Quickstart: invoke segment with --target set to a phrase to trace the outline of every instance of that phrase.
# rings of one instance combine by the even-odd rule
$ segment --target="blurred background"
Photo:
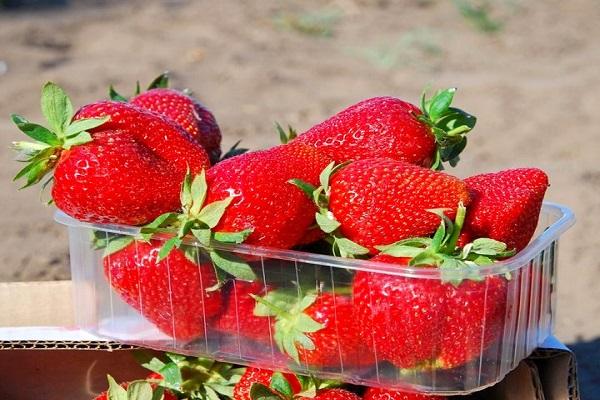
[[[258,149],[278,143],[272,121],[293,125],[301,132],[343,108],[368,96],[391,95],[416,103],[423,88],[459,87],[454,104],[479,117],[478,126],[470,135],[470,143],[454,173],[461,176],[519,166],[538,166],[550,174],[551,186],[547,199],[571,206],[579,219],[576,226],[561,240],[560,257],[557,336],[577,351],[584,397],[600,389],[600,284],[600,243],[596,235],[600,227],[600,132],[596,125],[600,99],[600,44],[600,1],[453,0],[369,0],[303,1],[263,0],[259,2],[231,1],[136,1],[0,0],[0,177],[0,218],[7,228],[1,238],[0,281],[69,279],[67,231],[52,221],[53,210],[39,203],[37,188],[19,192],[11,181],[18,168],[8,145],[20,135],[7,116],[14,111],[40,123],[39,96],[42,83],[53,80],[68,90],[76,106],[106,97],[110,83],[126,94],[132,93],[137,79],[144,85],[165,69],[171,71],[172,86],[191,89],[216,115],[224,136],[224,150],[241,138],[243,146]]]

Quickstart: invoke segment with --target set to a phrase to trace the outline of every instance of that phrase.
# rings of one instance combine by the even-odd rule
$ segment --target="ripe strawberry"
[[[299,243],[308,229],[314,222],[314,206],[298,188],[288,182],[291,178],[298,178],[313,184],[317,184],[320,171],[331,161],[314,148],[298,143],[291,143],[266,150],[251,152],[222,161],[209,169],[206,176],[208,184],[208,202],[220,200],[232,196],[233,200],[224,213],[215,230],[225,232],[253,230],[244,243],[279,248],[289,248]]]
[[[361,397],[354,393],[344,389],[336,388],[330,389],[324,389],[318,390],[315,396],[311,397],[299,396],[298,399],[306,400],[310,399],[315,400],[361,400]]]
[[[330,235],[334,254],[346,257],[377,252],[374,246],[392,243],[410,237],[427,236],[434,232],[439,223],[439,218],[428,210],[437,208],[450,210],[445,212],[450,218],[454,217],[454,209],[459,202],[469,203],[469,195],[465,184],[457,178],[446,174],[398,161],[387,159],[365,159],[343,166],[334,167],[331,163],[321,174],[321,186],[316,189],[297,180],[293,181],[304,190],[311,198],[315,198],[319,209],[315,219],[322,230]]]
[[[53,178],[52,197],[58,208],[73,217],[84,221],[138,225],[148,222],[164,212],[177,210],[179,201],[179,186],[187,168],[196,173],[209,166],[207,154],[184,130],[160,116],[127,104],[112,102],[95,103],[81,108],[74,117],[70,100],[58,86],[49,83],[44,86],[42,94],[42,110],[52,130],[30,122],[16,114],[11,117],[19,128],[37,142],[18,142],[13,144],[29,164],[14,178],[25,178],[27,187],[43,180],[45,187]]]
[[[351,298],[330,293],[310,294],[301,299],[297,297],[297,292],[292,293],[284,290],[275,290],[270,292],[263,298],[255,297],[259,303],[254,311],[254,315],[275,317],[274,332],[274,339],[281,351],[286,353],[298,363],[324,368],[331,367],[345,368],[372,365],[376,360],[368,345],[358,336],[360,321],[356,316]]]
[[[146,380],[140,380],[118,384],[110,375],[108,375],[109,389],[96,397],[92,400],[126,399],[124,400],[151,400],[155,399],[162,400],[177,400],[177,397],[169,390],[157,389],[157,385]],[[160,397],[154,397],[158,391],[164,394]],[[135,386],[137,390],[132,389]]]
[[[363,400],[446,400],[449,399],[445,396],[439,396],[410,392],[369,387],[365,392],[363,396]]]
[[[273,382],[274,375],[276,377],[275,383],[279,380],[283,380],[287,383],[292,394],[298,394],[301,390],[301,383],[295,375],[287,373],[279,373],[269,370],[249,367],[239,381],[235,386],[233,394],[233,400],[251,400],[250,394],[253,385],[258,383],[269,387]]]
[[[273,332],[272,326],[274,319],[256,316],[253,313],[256,303],[252,295],[263,296],[272,289],[271,287],[259,281],[247,282],[240,280],[233,280],[230,285],[228,294],[225,301],[225,306],[223,311],[218,318],[215,325],[217,330],[229,334],[237,335],[265,343],[270,343]]]
[[[466,229],[472,237],[487,237],[504,242],[510,247],[520,251],[526,246],[535,232],[545,192],[548,186],[548,176],[542,171],[535,168],[520,168],[478,175],[464,179],[472,196],[472,202],[466,224]]]
[[[378,247],[382,252],[371,260],[374,261],[439,269],[442,280],[410,277],[360,271],[354,277],[354,300],[363,338],[372,341],[376,354],[401,368],[452,368],[468,362],[490,346],[502,334],[506,303],[506,280],[497,276],[489,276],[483,279],[479,276],[479,265],[491,264],[495,259],[505,258],[515,253],[507,250],[505,244],[489,239],[478,239],[461,249],[456,246],[465,218],[465,208],[459,204],[454,225],[439,212],[442,222],[433,238],[414,238],[403,240],[391,245]],[[462,281],[466,278],[475,280]]]
[[[128,242],[122,239],[120,243],[116,241],[109,245],[108,251],[114,251],[104,256],[103,262],[105,274],[112,287],[126,303],[138,311],[162,331],[175,339],[185,341],[205,336],[206,320],[216,316],[221,308],[221,295],[219,291],[206,291],[217,283],[214,269],[211,263],[197,264],[189,259],[182,250],[173,250],[161,261],[157,261],[162,242],[157,241],[147,242],[142,241]]]
[[[438,92],[432,99],[425,101],[423,96],[421,110],[414,105],[392,97],[379,97],[367,99],[351,106],[310,129],[295,140],[317,147],[325,152],[338,163],[369,158],[389,158],[427,167],[433,166],[435,170],[442,161],[449,161],[453,166],[458,160],[458,156],[466,144],[465,134],[473,128],[476,121],[475,117],[450,106],[455,90],[453,88]]]

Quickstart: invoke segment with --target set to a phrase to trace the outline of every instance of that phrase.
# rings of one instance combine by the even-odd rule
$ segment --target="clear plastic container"
[[[335,292],[333,307],[329,301],[327,335],[313,341],[316,350],[301,353],[297,362],[280,350],[276,343],[275,318],[249,316],[255,303],[244,291],[245,281],[231,281],[218,290],[206,292],[207,286],[214,284],[212,263],[203,251],[196,252],[196,263],[184,271],[168,257],[160,270],[148,261],[158,253],[141,242],[132,243],[127,255],[116,253],[106,257],[92,246],[92,237],[137,236],[138,228],[133,227],[82,223],[61,213],[56,214],[56,221],[68,226],[76,321],[80,328],[106,338],[147,347],[273,369],[288,370],[365,385],[441,394],[466,394],[497,383],[552,333],[554,322],[558,238],[575,222],[569,208],[545,202],[534,239],[523,251],[508,260],[481,268],[479,281],[467,280],[456,286],[441,283],[438,270],[345,259],[305,252],[276,250],[245,245],[215,246],[222,253],[235,254],[249,263],[259,278],[255,284],[256,294],[261,295],[272,288],[298,290],[297,282],[313,287],[319,294]],[[130,292],[127,301],[109,284],[128,280]],[[362,289],[352,292],[355,277]],[[147,285],[152,278],[162,282]],[[180,321],[193,320],[192,327]],[[129,264],[117,257],[136,261]],[[316,307],[324,304],[317,296]],[[117,263],[117,269],[103,267]],[[189,241],[188,248],[200,245]],[[130,268],[127,277],[121,268]]]

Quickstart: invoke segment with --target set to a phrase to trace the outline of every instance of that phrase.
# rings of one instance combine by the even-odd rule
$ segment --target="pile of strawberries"
[[[299,135],[277,126],[284,144],[264,150],[246,152],[236,147],[222,156],[221,133],[213,115],[200,102],[186,93],[167,88],[167,77],[161,76],[144,92],[128,99],[111,90],[113,100],[87,104],[75,112],[64,90],[49,82],[42,91],[42,110],[49,127],[30,122],[21,116],[11,116],[18,128],[35,141],[13,144],[26,166],[15,176],[29,186],[38,183],[51,186],[52,202],[65,213],[81,221],[141,226],[137,237],[98,233],[92,244],[103,251],[103,268],[113,290],[161,331],[179,341],[192,341],[208,337],[242,337],[257,354],[277,346],[283,358],[318,370],[364,368],[386,362],[402,370],[450,369],[470,362],[499,339],[504,329],[508,275],[481,276],[479,268],[509,257],[526,247],[535,230],[548,180],[545,172],[531,167],[475,175],[463,180],[441,171],[443,164],[455,165],[477,119],[452,105],[455,89],[441,90],[428,100],[424,95],[419,107],[390,96],[362,100]],[[302,269],[306,273],[276,271],[279,280],[269,279],[268,262],[249,251],[235,251],[237,243],[277,249],[293,249],[381,263],[381,268],[421,269],[440,274],[433,280],[355,269],[341,270],[343,284],[331,287],[332,276],[319,277],[316,267]],[[368,391],[365,399],[385,397]]]

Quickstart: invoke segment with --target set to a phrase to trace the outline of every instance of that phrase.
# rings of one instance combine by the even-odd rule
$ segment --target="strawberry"
[[[224,160],[209,169],[206,176],[208,185],[208,202],[217,201],[233,196],[233,200],[214,229],[225,232],[253,230],[244,243],[286,249],[298,244],[314,221],[315,208],[299,189],[287,181],[293,178],[298,178],[312,184],[316,184],[321,170],[331,161],[314,148],[298,143],[290,143],[265,150],[252,152]]]
[[[280,373],[269,370],[251,367],[249,367],[235,386],[233,394],[233,400],[251,400],[250,394],[253,385],[258,383],[269,387],[273,383],[277,386],[278,383],[285,381],[284,385],[286,385],[292,394],[298,394],[301,390],[301,383],[295,375],[286,373]]]
[[[258,303],[254,311],[254,315],[275,317],[274,332],[274,338],[280,350],[286,353],[298,363],[324,368],[333,367],[343,368],[372,365],[375,361],[374,354],[358,334],[360,321],[356,316],[351,297],[324,292],[318,295],[310,293],[299,300],[297,290],[293,293],[282,290],[273,290],[263,297],[253,296]]]
[[[145,242],[127,240],[130,238],[121,238],[109,243],[103,261],[105,274],[112,287],[126,303],[138,311],[147,319],[157,326],[161,331],[178,340],[188,341],[205,335],[206,321],[219,313],[222,301],[220,291],[206,291],[218,282],[211,262],[199,264],[187,258],[183,251],[177,249],[172,251],[163,260],[157,261],[162,242],[157,241]]]
[[[110,375],[108,375],[109,389],[96,397],[92,400],[110,400],[114,399],[133,400],[177,400],[177,397],[169,390],[165,390],[161,387],[157,387],[157,385],[146,380],[140,380],[118,384]]]
[[[223,311],[218,318],[215,325],[217,330],[229,334],[237,335],[265,343],[270,343],[270,339],[272,334],[272,322],[270,318],[260,317],[254,315],[253,313],[256,303],[252,295],[259,296],[263,296],[272,289],[271,287],[259,281],[247,282],[240,280],[232,280],[225,302],[225,306]]]
[[[344,389],[336,388],[326,389],[318,390],[315,396],[311,397],[300,396],[297,398],[303,400],[307,399],[320,400],[361,400],[361,397],[354,393]]]
[[[462,365],[477,356],[502,335],[506,303],[506,280],[497,276],[480,277],[478,267],[491,263],[495,260],[513,255],[515,251],[506,251],[506,244],[487,238],[477,239],[461,249],[456,246],[464,222],[466,209],[459,204],[454,225],[439,209],[437,212],[442,221],[433,238],[409,238],[387,246],[379,246],[380,253],[372,261],[440,269],[441,279],[427,279],[359,271],[354,278],[354,300],[358,319],[363,322],[359,326],[363,338],[372,342],[378,356],[391,362],[398,367],[411,369],[450,368]]]
[[[445,396],[441,396],[429,395],[420,393],[408,392],[396,390],[392,390],[379,388],[369,387],[365,392],[363,396],[363,400],[445,400],[449,399]]]
[[[116,102],[99,102],[81,108],[74,117],[71,101],[62,89],[51,83],[47,83],[42,90],[42,109],[51,129],[32,123],[17,114],[11,117],[19,128],[37,142],[15,142],[14,146],[29,164],[16,175],[15,179],[26,178],[26,187],[44,180],[44,187],[53,180],[52,197],[58,208],[73,217],[85,221],[105,223],[118,223],[136,225],[147,223],[161,214],[178,208],[179,186],[187,168],[196,173],[210,166],[207,154],[187,133],[173,123],[155,114],[130,105]]]
[[[316,147],[325,152],[337,163],[372,158],[388,158],[435,169],[439,167],[443,161],[449,161],[453,166],[458,160],[458,155],[466,145],[466,139],[464,135],[474,127],[476,121],[475,117],[450,106],[456,89],[452,88],[438,92],[431,100],[422,99],[421,109],[409,103],[393,97],[379,97],[367,99],[353,105],[315,126],[299,136],[296,140]]]
[[[472,202],[466,224],[466,230],[473,237],[487,237],[504,242],[510,247],[520,251],[528,244],[536,229],[545,192],[548,186],[548,176],[542,171],[535,168],[520,168],[478,175],[464,179],[472,196]]]
[[[316,215],[316,220],[322,230],[330,235],[334,254],[346,257],[378,252],[374,246],[392,243],[399,240],[411,237],[427,236],[434,232],[438,224],[438,217],[426,210],[438,208],[451,209],[445,212],[450,218],[454,217],[454,209],[459,202],[469,203],[469,194],[465,184],[457,178],[446,174],[403,162],[389,159],[364,159],[346,166],[342,165],[335,167],[331,163],[321,174],[321,186],[317,189],[298,180],[293,181],[315,200],[319,210]]]

